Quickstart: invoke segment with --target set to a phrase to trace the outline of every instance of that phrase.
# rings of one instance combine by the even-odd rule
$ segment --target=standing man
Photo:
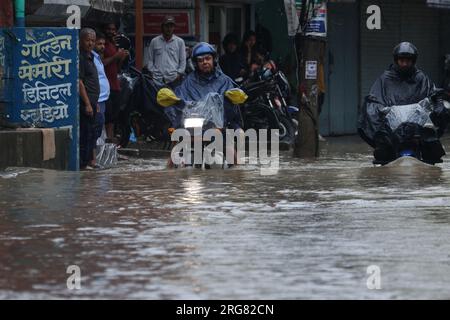
[[[117,26],[113,23],[105,24],[104,30],[106,38],[103,61],[104,67],[110,86],[110,96],[106,103],[105,120],[105,126],[108,139],[114,139],[114,124],[120,112],[120,82],[118,78],[118,74],[124,61],[129,56],[129,51],[122,49],[118,49],[116,45],[115,38],[117,35]]]
[[[96,138],[94,133],[95,125],[95,118],[100,91],[98,73],[94,61],[93,51],[96,39],[96,34],[94,30],[89,28],[83,28],[80,32],[80,45],[79,68],[79,80],[80,102],[80,144],[79,148],[80,152],[80,170],[94,169],[87,164],[92,161]]]
[[[110,92],[110,87],[108,79],[105,72],[104,66],[102,60],[104,54],[105,44],[106,39],[104,35],[98,32],[96,38],[95,46],[92,52],[94,58],[94,62],[98,73],[100,90],[98,105],[95,124],[95,141],[101,136],[105,122],[105,118],[106,102],[109,98]],[[90,164],[93,168],[97,168],[96,162],[95,149],[94,152],[93,159]]]
[[[184,40],[174,35],[175,19],[170,16],[166,16],[161,26],[162,31],[162,35],[156,37],[151,41],[147,55],[148,58],[147,67],[154,79],[171,87],[174,88],[180,84],[186,68],[186,53]]]

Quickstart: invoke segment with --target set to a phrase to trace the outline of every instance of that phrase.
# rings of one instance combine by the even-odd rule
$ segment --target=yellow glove
[[[236,104],[236,105],[245,103],[247,101],[248,97],[245,92],[240,89],[236,88],[235,89],[231,89],[225,92],[225,96],[232,102],[230,103]]]
[[[163,88],[158,91],[157,96],[157,100],[158,104],[164,107],[169,107],[174,105],[180,101],[182,101],[175,94],[171,89],[165,88]]]

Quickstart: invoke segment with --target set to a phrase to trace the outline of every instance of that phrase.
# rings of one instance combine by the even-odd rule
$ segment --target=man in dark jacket
[[[80,169],[93,169],[88,165],[93,159],[93,152],[96,145],[95,126],[95,119],[98,108],[98,102],[100,90],[98,74],[92,53],[95,44],[96,34],[94,30],[89,28],[83,28],[80,33],[79,79],[80,105],[80,136],[79,134]]]
[[[395,106],[414,104],[419,102],[436,92],[436,88],[432,82],[421,70],[417,69],[416,64],[418,56],[418,50],[412,43],[404,42],[395,47],[393,54],[394,56],[394,63],[377,80],[372,87],[369,95],[365,98],[365,102],[361,111],[358,123],[358,131],[360,135],[368,144],[374,148],[374,156],[377,161],[386,162],[393,161],[396,157],[396,143],[395,138],[385,120],[385,108]],[[439,162],[441,158],[445,153],[439,141],[438,136],[433,137],[427,137],[422,148],[422,158],[431,162]],[[448,112],[445,108],[443,102],[438,102],[430,117],[434,124],[438,129],[439,135],[442,134],[448,122]]]

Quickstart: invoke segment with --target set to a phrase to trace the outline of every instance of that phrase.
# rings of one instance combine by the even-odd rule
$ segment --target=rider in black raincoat
[[[405,105],[417,103],[426,98],[431,96],[436,92],[436,88],[430,79],[420,70],[416,68],[416,63],[418,56],[418,50],[412,43],[404,42],[395,47],[393,54],[394,56],[394,62],[373,85],[369,94],[366,98],[362,109],[360,113],[358,124],[358,131],[361,137],[371,146],[375,148],[374,155],[376,161],[387,162],[394,160],[396,157],[396,139],[391,130],[384,120],[385,113],[380,110],[396,105]],[[438,139],[443,133],[449,121],[449,114],[442,101],[438,101],[433,112],[430,117],[436,127],[438,127],[438,135],[423,137],[422,152],[423,159],[431,163],[441,162],[440,159],[445,153]]]

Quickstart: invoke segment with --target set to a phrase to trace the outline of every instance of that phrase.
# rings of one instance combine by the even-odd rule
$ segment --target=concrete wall
[[[70,141],[69,130],[65,129],[55,129],[55,135],[56,157],[47,161],[43,161],[42,134],[40,130],[12,131],[0,131],[0,171],[8,167],[27,167],[42,168],[60,170],[68,170],[69,164],[69,151]]]

